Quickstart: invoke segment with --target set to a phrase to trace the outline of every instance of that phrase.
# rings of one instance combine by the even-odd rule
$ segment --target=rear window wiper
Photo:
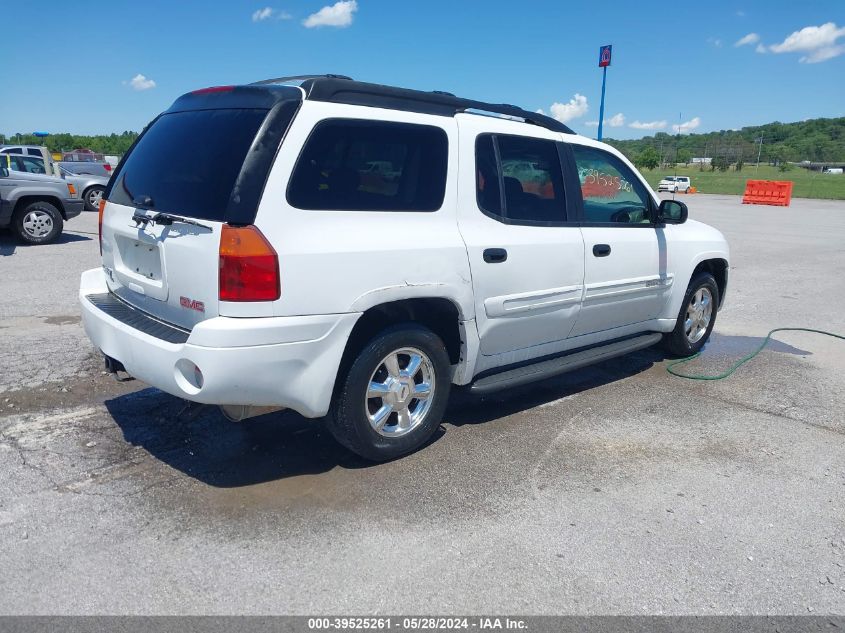
[[[146,226],[147,224],[169,226],[175,222],[187,224],[195,226],[209,230],[213,230],[211,226],[206,225],[189,218],[163,212],[159,212],[152,216],[148,216],[142,211],[136,210],[132,217],[137,227],[142,224]]]

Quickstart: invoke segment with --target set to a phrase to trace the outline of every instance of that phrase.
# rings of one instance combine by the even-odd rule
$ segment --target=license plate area
[[[160,282],[162,278],[162,269],[160,253],[157,243],[147,243],[136,240],[119,237],[119,246],[122,262],[127,272],[144,279],[145,281]]]
[[[116,234],[115,238],[117,255],[115,263],[115,274],[122,285],[138,293],[160,300],[166,299],[166,289],[164,283],[162,254],[159,242],[155,241],[143,241]]]

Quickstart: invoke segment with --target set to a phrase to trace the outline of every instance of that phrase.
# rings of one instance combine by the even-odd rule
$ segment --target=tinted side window
[[[41,151],[37,149],[30,148],[29,150],[28,148],[28,154],[32,156],[41,156]]]
[[[10,154],[21,154],[23,153],[21,148],[11,148],[13,149],[4,150]]]
[[[448,154],[448,141],[445,130],[432,126],[361,120],[334,119],[320,122],[311,133],[295,166],[288,189],[288,202],[296,208],[316,210],[433,211],[442,207],[445,192]]]
[[[504,218],[504,213],[500,186],[501,180],[493,135],[480,135],[476,141],[476,174],[477,200],[480,208],[491,215]]]
[[[563,180],[557,147],[553,141],[533,138],[507,135],[481,135],[476,142],[476,172],[477,198],[480,208],[490,215],[501,218],[507,222],[526,224],[538,224],[559,223],[566,220]]]
[[[649,214],[649,196],[640,181],[625,164],[614,155],[594,148],[576,145],[571,145],[579,175],[584,206],[584,221],[590,223],[633,224],[647,224],[651,222]]]

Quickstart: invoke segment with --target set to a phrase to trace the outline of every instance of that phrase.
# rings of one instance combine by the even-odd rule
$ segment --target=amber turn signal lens
[[[101,198],[98,209],[98,228],[99,242],[100,254],[102,257],[102,229],[104,210],[106,202],[105,198]]]

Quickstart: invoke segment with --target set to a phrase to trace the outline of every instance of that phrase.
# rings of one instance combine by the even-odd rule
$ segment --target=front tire
[[[428,441],[439,425],[446,407],[451,386],[449,357],[441,339],[428,328],[409,323],[391,327],[378,334],[360,351],[344,375],[340,376],[338,386],[327,421],[328,428],[337,441],[365,459],[377,462],[387,461],[414,451]]]
[[[15,233],[22,241],[32,244],[44,244],[55,240],[61,233],[63,229],[63,219],[58,209],[52,204],[42,201],[35,201],[18,209],[15,213],[12,224]]]
[[[690,356],[699,352],[707,341],[715,324],[717,309],[719,302],[719,289],[713,276],[708,273],[700,273],[693,278],[688,286],[680,312],[677,319],[675,329],[664,337],[664,345],[671,354],[682,357]]]

